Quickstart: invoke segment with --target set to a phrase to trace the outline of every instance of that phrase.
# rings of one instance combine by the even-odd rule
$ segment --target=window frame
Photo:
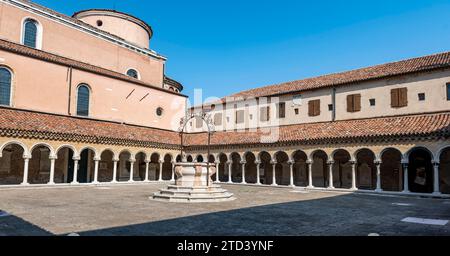
[[[76,91],[76,116],[81,117],[90,117],[91,115],[92,90],[89,84],[85,83],[81,83],[77,86]],[[88,98],[88,107],[87,112],[88,112],[86,116],[84,115],[80,115],[79,112],[78,108],[79,104],[79,91],[81,87],[85,87],[87,88],[89,93]]]
[[[450,101],[450,82],[448,83],[446,83],[446,92],[447,96],[445,97],[447,97],[447,101]]]
[[[21,28],[21,34],[20,43],[25,46],[25,26],[26,22],[31,21],[33,21],[36,26],[36,46],[32,49],[36,49],[41,50],[42,48],[42,42],[43,28],[40,22],[36,19],[32,17],[26,17],[22,19]],[[27,46],[28,47],[32,48],[33,47]]]
[[[125,74],[129,77],[134,79],[141,80],[141,76],[139,71],[135,68],[128,68]],[[132,71],[136,72],[137,77],[136,78],[129,75],[128,72],[129,72]]]
[[[14,85],[14,73],[12,69],[7,66],[3,65],[0,65],[0,69],[2,69],[2,68],[6,70],[10,73],[11,78],[10,79],[10,88],[9,103],[8,105],[0,104],[0,106],[13,107],[13,103]]]

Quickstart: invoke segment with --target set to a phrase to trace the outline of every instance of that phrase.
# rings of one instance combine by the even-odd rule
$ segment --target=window
[[[98,27],[101,27],[103,25],[103,21],[101,20],[97,20],[97,22],[96,22]]]
[[[311,117],[319,116],[321,112],[320,109],[320,100],[311,100],[313,101],[309,101],[308,106],[309,110],[308,111],[308,115]]]
[[[450,101],[450,84],[449,82],[446,86],[447,94],[447,100]]]
[[[297,107],[295,110],[294,108],[295,114],[295,115],[299,115],[299,109]]]
[[[90,93],[90,91],[87,85],[83,84],[78,87],[77,100],[77,115],[80,116],[89,116]]]
[[[348,95],[347,98],[347,112],[357,112],[361,111],[361,95],[359,94],[355,94],[351,95]]]
[[[399,89],[395,89],[391,90],[391,105],[393,108],[397,108],[406,107],[408,104],[407,92],[407,88],[397,88]]]
[[[11,72],[7,69],[3,67],[0,67],[0,105],[4,105],[9,106],[11,103],[11,86],[12,76]]]
[[[238,124],[244,123],[244,119],[245,111],[243,110],[238,110],[240,111],[236,111],[235,116],[235,123]]]
[[[277,114],[278,112],[278,118],[285,118],[286,116],[286,103],[284,102],[282,102],[277,105],[278,109]]]
[[[369,100],[370,106],[376,106],[376,99],[371,99]]]
[[[328,109],[329,111],[333,111],[334,109],[334,108],[333,104],[329,104],[328,107]]]
[[[156,111],[157,116],[161,116],[160,117],[163,115],[164,109],[162,107],[158,107]]]
[[[270,119],[270,106],[265,106],[267,107],[261,107],[260,110],[260,121],[263,122],[268,122]]]
[[[425,101],[426,100],[426,96],[425,93],[419,93],[418,96],[419,101]]]
[[[35,21],[31,19],[26,19],[23,25],[23,44],[26,46],[33,48],[37,48],[38,34],[38,23]]]
[[[214,116],[214,125],[219,126],[223,125],[222,124],[222,120],[223,116],[222,113],[216,113]]]
[[[133,69],[129,69],[127,72],[127,76],[137,79],[139,79],[139,74],[137,70]]]

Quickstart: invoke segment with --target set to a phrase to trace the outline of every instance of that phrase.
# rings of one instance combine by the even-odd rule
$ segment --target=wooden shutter
[[[357,94],[355,95],[354,96],[353,102],[354,106],[354,112],[358,112],[361,111],[361,95],[359,94]]]
[[[314,116],[314,103],[313,101],[309,101],[308,104],[308,115],[310,116]]]
[[[406,107],[408,105],[408,101],[407,92],[408,92],[407,88],[400,88],[399,91],[399,107]]]
[[[268,106],[266,111],[267,115],[267,121],[271,120],[270,119],[270,106]]]
[[[353,95],[348,95],[347,98],[347,112],[354,112],[354,108],[353,108],[354,106],[353,101],[354,103],[354,99]]]
[[[283,102],[281,103],[279,103],[278,106],[278,118],[285,118],[285,108],[286,104]]]
[[[313,117],[314,116],[319,116],[321,112],[320,109],[320,100],[312,100],[314,101],[309,101],[308,105],[309,109],[308,114],[309,112],[309,116]]]
[[[315,112],[315,116],[319,116],[321,112],[320,109],[320,100],[316,100],[315,102],[315,106],[314,108]]]
[[[392,89],[391,92],[391,106],[395,108],[399,107],[399,90],[397,89]]]

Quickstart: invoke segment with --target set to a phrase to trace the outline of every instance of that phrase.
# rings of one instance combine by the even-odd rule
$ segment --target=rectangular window
[[[447,94],[447,101],[450,101],[450,84],[449,82],[446,86]]]
[[[321,112],[320,107],[320,100],[311,100],[313,101],[309,101],[308,106],[309,110],[308,113],[310,117],[312,117],[319,116]]]
[[[359,94],[355,94],[351,95],[348,95],[347,98],[347,112],[357,112],[361,111],[361,95]]]
[[[222,121],[223,117],[222,113],[216,113],[214,116],[214,125],[216,126],[220,126],[222,125]]]
[[[295,110],[294,108],[295,114],[295,115],[299,115],[299,109],[297,107]]]
[[[375,106],[376,104],[376,99],[370,99],[369,102],[370,102],[370,106]]]
[[[260,110],[260,121],[262,122],[266,122],[270,120],[270,107],[268,106],[266,107],[261,107]]]
[[[329,104],[328,106],[328,110],[331,111],[333,111],[334,107],[333,108],[333,104]]]
[[[277,110],[278,116],[278,118],[285,118],[286,116],[286,103],[284,102],[282,102],[277,105],[278,111]]]
[[[425,101],[426,99],[425,93],[419,93],[418,96],[418,100],[421,101]]]
[[[236,111],[235,116],[235,123],[238,124],[244,123],[244,119],[245,111],[243,110],[238,110],[240,111]]]
[[[407,88],[400,88],[396,89],[392,89],[391,92],[391,106],[394,108],[399,108],[406,107],[408,104],[407,92]]]

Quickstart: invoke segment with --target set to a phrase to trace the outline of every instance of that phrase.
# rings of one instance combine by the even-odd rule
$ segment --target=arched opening
[[[276,184],[279,185],[283,185],[288,186],[290,183],[290,167],[288,162],[289,160],[289,156],[284,152],[280,151],[275,154],[275,159],[277,163],[275,168]]]
[[[167,181],[172,179],[172,157],[170,154],[166,154],[164,158],[163,168],[162,175],[162,179]]]
[[[51,153],[50,149],[46,146],[42,145],[43,146],[38,146],[33,149],[31,153],[32,158],[30,159],[29,166],[29,175],[28,180],[30,184],[45,184],[49,183],[50,179],[50,175],[51,161],[50,159]]]
[[[57,153],[57,158],[55,162],[55,167],[54,182],[58,184],[66,183],[70,183],[73,182],[74,168],[74,161],[73,159],[74,155],[74,151],[69,147],[64,147],[60,149],[59,149]]]
[[[241,183],[242,181],[242,169],[241,158],[239,154],[235,152],[231,154],[232,167],[231,170],[232,183]]]
[[[247,152],[244,158],[246,163],[245,166],[245,177],[246,183],[255,184],[257,183],[257,170],[255,162],[256,160],[256,156],[251,152]]]
[[[409,189],[411,192],[424,193],[433,193],[433,173],[432,156],[430,152],[426,149],[422,148],[416,148],[411,151],[409,155],[408,173],[409,179]]]
[[[0,157],[0,185],[18,185],[23,182],[24,168],[24,157],[23,159],[24,152],[24,148],[17,144],[10,144],[2,149],[2,157]]]
[[[439,177],[440,188],[440,192],[444,194],[450,194],[450,148],[445,148],[442,152],[440,156]]]
[[[177,155],[176,160],[177,163],[181,163],[182,162],[182,158],[181,155]]]
[[[95,152],[91,149],[87,148],[83,150],[82,150],[80,154],[79,168],[77,174],[77,179],[79,183],[89,183],[93,181],[94,170],[95,168],[94,162]]]
[[[80,116],[88,117],[89,116],[90,96],[90,90],[87,84],[82,84],[78,86],[77,97],[77,115]]]
[[[301,151],[296,151],[293,155],[294,167],[293,165],[294,185],[296,186],[303,187],[307,187],[308,185],[308,171],[307,160],[308,158],[305,152]]]
[[[387,191],[394,191],[398,192],[403,190],[403,170],[401,162],[402,158],[402,153],[396,149],[391,148],[383,151],[381,155],[381,160],[382,162],[380,168],[381,182],[381,186],[382,190]]]
[[[352,166],[350,162],[351,158],[351,157],[348,151],[344,150],[341,149],[336,151],[333,156],[334,163],[333,166],[333,182],[334,187],[339,188],[350,189],[352,186]]]
[[[196,162],[199,163],[203,163],[204,161],[204,159],[202,155],[198,155],[196,159]]]
[[[273,180],[273,176],[272,175],[273,171],[272,162],[271,164],[272,159],[271,155],[267,152],[262,152],[259,154],[259,158],[261,162],[260,167],[260,180],[261,184],[269,185],[272,184]]]
[[[0,66],[0,105],[9,106],[11,105],[11,101],[12,81],[12,74],[10,70],[4,67]]]
[[[120,182],[128,182],[130,181],[131,169],[131,153],[128,151],[122,151],[119,155],[118,170],[118,174],[117,174],[119,183]],[[133,168],[134,170],[134,165]]]
[[[142,152],[141,152],[137,154],[135,158],[136,160],[134,168],[133,179],[135,181],[144,181],[145,179],[146,169],[146,165],[145,161],[146,157],[146,154]]]
[[[215,163],[215,159],[214,155],[209,155],[208,163],[210,163],[210,167],[214,167],[214,168],[216,167]],[[218,171],[217,169],[215,174],[211,176],[211,179],[214,181],[216,181],[217,171]]]
[[[154,181],[160,180],[159,179],[159,173],[160,165],[159,163],[160,159],[160,155],[157,153],[153,153],[151,156],[149,166],[149,180]]]
[[[108,182],[112,182],[113,180],[114,163],[113,161],[114,157],[114,153],[110,150],[106,150],[101,153],[100,159],[101,158],[99,165],[98,174],[98,181],[104,183]]]
[[[326,188],[329,184],[327,166],[328,157],[326,153],[324,151],[320,150],[315,152],[312,156],[313,161],[312,166],[312,174],[313,186],[316,187]]]
[[[190,155],[188,155],[187,158],[187,162],[192,163],[193,161],[193,157]]]
[[[127,76],[131,77],[135,79],[140,79],[139,72],[137,70],[133,69],[129,69],[127,72]]]
[[[38,48],[39,25],[38,22],[32,19],[26,19],[23,24],[23,34],[22,43],[26,46],[30,47],[31,48]]]
[[[367,149],[362,149],[356,154],[357,162],[356,177],[357,175],[357,185],[358,189],[367,190],[376,190],[376,184],[377,180],[376,175],[377,169],[374,162],[375,160],[375,154],[371,150]]]
[[[222,182],[227,182],[228,180],[228,172],[227,163],[228,159],[226,155],[222,153],[218,156],[220,162],[219,167],[218,173],[219,175],[219,181]]]

